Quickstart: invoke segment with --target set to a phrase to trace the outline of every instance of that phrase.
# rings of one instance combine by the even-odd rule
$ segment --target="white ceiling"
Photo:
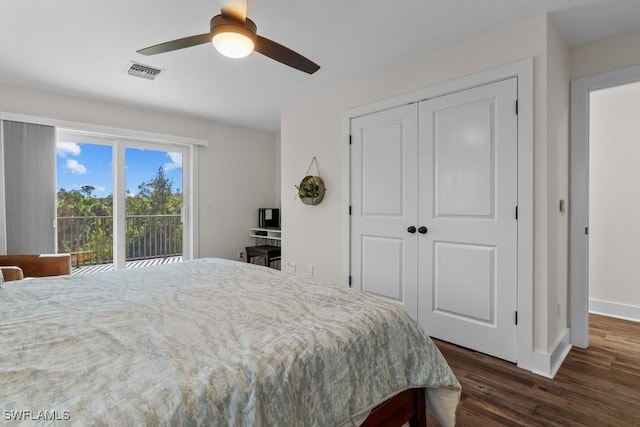
[[[314,76],[302,73],[255,53],[244,59],[234,60],[223,57],[209,44],[149,57],[137,54],[136,50],[154,44],[209,31],[209,19],[220,12],[217,0],[121,0],[99,1],[75,0],[2,0],[0,7],[0,82],[189,116],[233,123],[260,129],[279,130],[282,109],[324,92],[342,87],[360,78],[378,73],[419,56],[423,56],[515,21],[550,11],[552,18],[570,44],[582,43],[640,27],[640,0],[368,0],[249,0],[248,15],[258,26],[258,34],[283,44],[323,66]],[[155,82],[130,76],[124,71],[131,60],[167,70]]]

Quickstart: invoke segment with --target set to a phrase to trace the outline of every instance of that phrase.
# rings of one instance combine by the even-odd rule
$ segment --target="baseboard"
[[[570,343],[570,329],[566,328],[558,338],[552,347],[550,353],[535,351],[533,353],[532,361],[533,363],[532,372],[538,375],[553,379],[572,347]]]
[[[630,305],[612,302],[593,299],[589,299],[589,312],[622,319],[638,322],[640,322],[640,306]]]

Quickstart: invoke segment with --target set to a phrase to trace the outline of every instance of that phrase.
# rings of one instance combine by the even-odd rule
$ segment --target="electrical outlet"
[[[238,251],[237,254],[237,260],[240,261],[246,261],[246,252],[244,251]]]

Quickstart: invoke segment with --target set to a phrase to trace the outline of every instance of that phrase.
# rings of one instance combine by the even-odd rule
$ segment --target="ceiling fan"
[[[268,57],[311,75],[321,67],[293,50],[257,34],[257,26],[252,20],[246,17],[247,0],[219,0],[222,13],[211,18],[209,32],[158,44],[138,50],[139,54],[152,55],[177,50],[211,42],[220,53],[231,58],[241,58],[247,56],[254,50]]]

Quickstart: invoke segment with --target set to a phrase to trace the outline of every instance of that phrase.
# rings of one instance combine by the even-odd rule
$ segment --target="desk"
[[[252,257],[261,257],[265,258],[265,265],[269,266],[272,261],[280,260],[281,254],[281,247],[277,246],[269,245],[261,245],[257,246],[252,246],[246,247],[246,262],[250,264]]]
[[[277,241],[281,240],[281,228],[250,228],[250,236],[255,238],[272,240]]]

